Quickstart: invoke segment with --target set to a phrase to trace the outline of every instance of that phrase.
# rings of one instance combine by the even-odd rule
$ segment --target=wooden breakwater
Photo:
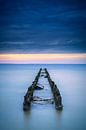
[[[59,90],[57,86],[53,80],[52,82],[52,80],[49,73],[48,72],[46,68],[45,67],[44,72],[41,72],[42,69],[40,69],[36,77],[35,78],[35,79],[32,83],[32,84],[28,89],[24,97],[23,108],[24,111],[30,110],[29,109],[31,105],[31,101],[33,100],[33,94],[36,88],[37,88],[37,84],[40,77],[44,76],[44,78],[47,78],[51,88],[51,90],[53,94],[55,105],[55,106],[57,110],[62,110],[63,107],[62,102],[62,98]]]
[[[23,111],[24,109],[25,111],[29,109],[30,107],[33,96],[33,91],[34,93],[35,88],[37,85],[40,75],[42,69],[40,69],[36,77],[35,78],[35,79],[30,87],[28,87],[28,89],[24,97],[23,107]]]
[[[46,68],[45,67],[46,76],[48,79],[49,83],[51,87],[52,92],[54,97],[55,102],[55,106],[57,110],[62,110],[63,106],[62,103],[62,99],[59,89],[58,90],[57,86],[53,80],[52,82],[52,80],[49,73],[48,72]]]

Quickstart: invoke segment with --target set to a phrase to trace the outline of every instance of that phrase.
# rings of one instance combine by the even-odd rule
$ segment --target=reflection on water
[[[3,130],[54,130],[77,130],[75,129],[81,130],[85,130],[86,128],[85,120],[86,120],[85,114],[86,112],[86,105],[85,101],[86,97],[85,91],[86,93],[86,83],[85,79],[86,75],[86,65],[0,65],[0,129]],[[30,111],[26,112],[23,112],[23,98],[27,90],[27,89],[34,79],[40,67],[47,67],[52,79],[54,80],[60,90],[62,96],[63,102],[63,107],[64,105],[63,111],[56,111],[54,104],[48,104],[44,105],[36,104],[32,104],[31,107]],[[46,81],[41,80],[42,83],[45,84],[46,88],[45,90],[40,92],[40,97],[44,98],[44,94],[46,94],[47,99],[48,98],[52,96],[52,93],[51,96],[49,91],[48,90],[49,93],[46,93],[47,89],[49,89],[48,83],[44,82]],[[34,94],[36,95],[39,93],[37,92]]]
[[[23,112],[23,114],[26,121],[30,116],[31,114],[31,108],[29,111]]]

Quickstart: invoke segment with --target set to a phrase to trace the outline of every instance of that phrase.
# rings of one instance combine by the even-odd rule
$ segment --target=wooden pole
[[[47,76],[49,83],[50,84],[53,95],[54,96],[55,106],[57,110],[62,110],[63,108],[62,102],[62,98],[59,90],[54,82],[55,81],[52,81],[48,72],[46,68],[45,67],[45,72]]]
[[[40,69],[36,77],[35,78],[35,79],[32,84],[28,89],[24,97],[23,108],[24,111],[26,111],[30,109],[31,102],[33,98],[33,94],[36,86],[38,82],[40,75],[42,69]]]

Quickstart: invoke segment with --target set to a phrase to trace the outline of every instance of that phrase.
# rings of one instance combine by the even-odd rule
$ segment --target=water
[[[0,130],[78,130],[85,130],[86,128],[86,115],[85,117],[86,111],[86,101],[85,103],[86,95],[86,83],[85,79],[86,75],[86,65],[0,65]],[[64,107],[62,112],[59,112],[55,110],[55,108],[54,104],[48,104],[44,105],[36,104],[32,104],[31,109],[29,112],[23,112],[23,97],[26,93],[27,89],[31,84],[35,77],[40,67],[46,67],[48,70],[50,74],[52,79],[54,80],[58,87],[61,93]],[[45,82],[48,82],[46,81],[40,81],[44,84],[46,84],[46,90],[49,86],[49,84]],[[49,93],[45,93],[46,98],[53,95]],[[42,93],[39,94],[43,97]]]
[[[41,87],[43,86],[43,89],[39,91],[37,90],[35,91],[33,96],[35,96],[42,99],[42,100],[46,99],[44,100],[51,99],[53,99],[53,95],[51,91],[51,88],[48,81],[48,78],[45,78],[46,74],[44,70],[41,70],[40,76],[38,82],[38,86]],[[50,100],[46,101],[40,101],[42,102],[39,101],[40,104],[48,104],[48,101]],[[45,107],[46,107],[46,106],[45,105]]]

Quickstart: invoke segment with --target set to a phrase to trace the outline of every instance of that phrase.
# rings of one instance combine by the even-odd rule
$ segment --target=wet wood
[[[46,75],[48,79],[49,83],[51,87],[52,92],[54,97],[55,102],[55,106],[57,110],[62,110],[63,108],[62,102],[62,98],[59,90],[57,87],[57,86],[54,81],[52,81],[51,77],[50,79],[50,74],[48,72],[46,68],[45,69]]]
[[[36,77],[35,78],[35,79],[32,84],[28,89],[24,97],[23,108],[24,111],[26,111],[30,109],[31,102],[33,97],[33,93],[37,85],[40,75],[42,69],[40,69]]]
[[[55,106],[57,110],[62,110],[63,108],[62,102],[62,98],[59,90],[57,86],[53,80],[52,82],[52,80],[49,73],[48,72],[46,68],[45,67],[44,72],[41,72],[42,69],[40,69],[36,77],[35,78],[35,79],[32,83],[32,84],[28,89],[24,97],[23,108],[24,112],[25,111],[29,110],[31,105],[31,101],[33,100],[33,94],[36,89],[44,89],[42,88],[37,85],[39,78],[39,77],[44,76],[44,78],[47,78],[51,88],[51,92],[52,91],[55,103]]]

